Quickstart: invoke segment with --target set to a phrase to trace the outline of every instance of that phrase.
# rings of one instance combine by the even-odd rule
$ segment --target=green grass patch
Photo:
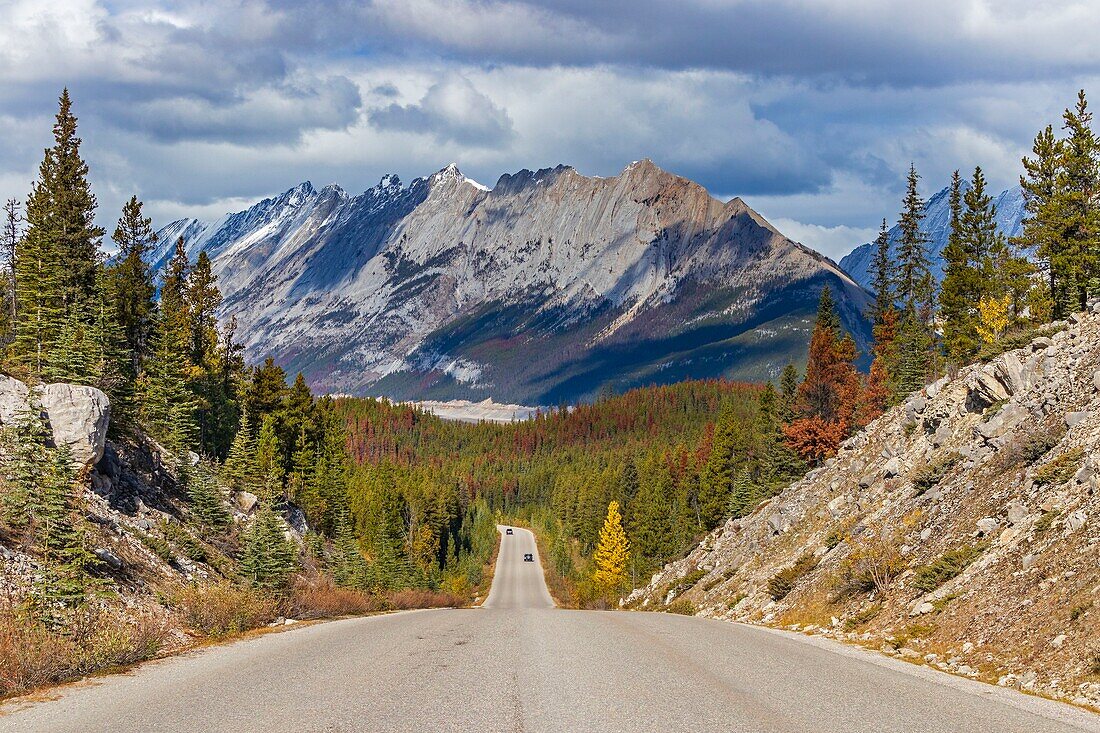
[[[1061,454],[1036,470],[1034,474],[1034,481],[1037,486],[1052,485],[1059,485],[1069,480],[1075,474],[1080,463],[1084,456],[1084,449],[1079,447]]]
[[[930,564],[918,567],[915,571],[913,584],[914,588],[922,592],[930,592],[941,586],[948,581],[958,576],[986,550],[987,545],[982,544],[964,546],[947,552]]]
[[[780,571],[770,578],[768,582],[768,592],[772,599],[777,601],[787,596],[793,588],[797,581],[816,567],[817,562],[813,555],[808,553],[803,555],[792,565]]]

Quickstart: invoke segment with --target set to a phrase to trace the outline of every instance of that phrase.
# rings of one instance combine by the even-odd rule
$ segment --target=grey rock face
[[[74,464],[82,468],[90,467],[102,458],[105,446],[110,415],[110,404],[106,394],[93,387],[60,383],[45,386],[39,390],[39,399],[49,419],[55,445],[60,446],[65,445],[70,449]]]
[[[95,387],[58,383],[34,388],[36,398],[51,429],[54,446],[68,446],[75,467],[84,470],[96,464],[103,457],[110,415],[110,403],[106,395]],[[23,383],[7,375],[0,375],[0,424],[10,422],[18,412],[26,408],[31,390]]]
[[[24,383],[6,375],[0,375],[0,425],[12,420],[18,412],[26,406],[29,389]]]

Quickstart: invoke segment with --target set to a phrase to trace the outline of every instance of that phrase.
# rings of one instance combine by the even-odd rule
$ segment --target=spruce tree
[[[256,456],[255,460],[259,491],[258,495],[262,501],[277,506],[285,502],[284,470],[277,436],[274,415],[269,415],[264,418],[256,444]]]
[[[225,503],[223,494],[215,473],[212,468],[201,460],[196,466],[190,467],[185,464],[181,465],[178,472],[184,483],[192,512],[201,529],[219,531],[229,526],[231,518]]]
[[[227,486],[234,492],[244,491],[259,492],[260,475],[256,460],[256,444],[252,432],[250,415],[247,410],[241,416],[240,426],[235,436],[227,457],[222,467],[221,475]]]
[[[298,568],[298,549],[294,542],[286,537],[285,521],[269,506],[261,505],[243,538],[241,553],[240,572],[247,582],[254,587],[277,591],[285,588],[291,576]]]
[[[635,549],[646,559],[662,562],[672,550],[673,528],[673,516],[669,500],[674,490],[673,480],[667,469],[662,469],[654,476],[650,476],[640,483],[637,495],[632,503],[629,523]]]
[[[54,351],[65,314],[74,311],[78,313],[96,299],[96,270],[99,265],[99,242],[104,231],[94,225],[94,213],[97,205],[87,180],[88,169],[80,154],[81,139],[76,135],[77,121],[72,111],[67,88],[61,95],[54,130],[54,145],[46,151],[27,203],[27,229],[17,250],[15,263],[16,309],[21,315],[17,323],[12,352],[14,359],[37,377],[47,373],[53,362]]]
[[[875,241],[875,253],[872,265],[872,289],[876,295],[873,307],[873,321],[877,324],[883,319],[886,312],[893,309],[895,304],[894,285],[894,271],[889,245],[889,234],[886,220],[882,219],[880,231]]]
[[[108,270],[109,285],[117,320],[122,331],[127,354],[126,373],[130,379],[136,380],[142,372],[144,363],[151,353],[156,305],[156,288],[152,271],[147,261],[157,242],[157,235],[153,229],[151,219],[144,216],[142,202],[133,196],[125,205],[112,237],[118,248],[114,264]]]
[[[899,230],[897,276],[896,280],[897,294],[905,310],[917,312],[927,297],[925,290],[929,274],[929,262],[927,249],[928,237],[921,229],[925,204],[917,189],[919,178],[914,166],[912,164],[907,177],[907,187],[898,224]]]
[[[953,174],[950,191],[950,229],[947,243],[942,253],[945,261],[944,274],[940,295],[941,318],[943,322],[944,344],[948,357],[958,363],[966,359],[976,348],[974,313],[977,303],[974,291],[978,275],[963,233],[962,184],[960,173],[957,169]]]
[[[1020,185],[1023,193],[1026,216],[1022,219],[1022,233],[1014,242],[1019,248],[1033,250],[1046,279],[1048,298],[1062,290],[1062,272],[1054,266],[1061,250],[1061,235],[1058,228],[1057,217],[1060,161],[1062,156],[1062,142],[1055,137],[1052,126],[1048,125],[1045,129],[1039,132],[1033,143],[1032,152],[1034,157],[1023,157],[1022,162],[1025,172],[1020,178]],[[1060,305],[1051,301],[1049,305],[1051,317],[1059,318],[1063,316]]]
[[[720,413],[715,428],[710,454],[700,474],[698,494],[698,511],[703,530],[710,530],[716,526],[725,518],[734,474],[737,468],[738,450],[743,443],[742,428],[736,418],[731,407],[727,406]]]

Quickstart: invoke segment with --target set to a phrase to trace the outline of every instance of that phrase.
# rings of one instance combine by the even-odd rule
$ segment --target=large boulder
[[[56,383],[35,389],[42,407],[47,414],[55,446],[69,446],[74,464],[81,468],[93,466],[102,458],[106,441],[110,414],[110,404],[106,394],[94,387],[61,383]]]
[[[0,374],[0,424],[5,424],[14,419],[18,412],[26,407],[29,388],[22,382],[9,376]]]
[[[94,465],[103,457],[110,415],[110,401],[103,392],[93,387],[60,383],[34,387],[35,398],[51,430],[54,446],[68,446],[75,467],[82,470]],[[9,376],[0,374],[0,425],[8,424],[27,407],[31,391],[24,383]]]

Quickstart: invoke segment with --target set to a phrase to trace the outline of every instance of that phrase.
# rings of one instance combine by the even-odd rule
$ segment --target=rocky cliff
[[[52,446],[68,446],[83,494],[81,498],[89,547],[100,560],[95,572],[105,584],[132,602],[151,603],[153,590],[170,588],[179,583],[223,575],[235,565],[222,548],[196,533],[188,520],[190,512],[185,490],[178,480],[177,459],[149,438],[109,441],[110,402],[104,393],[92,387],[60,383],[30,387],[10,376],[0,375],[0,428],[10,429],[30,404],[39,408]],[[18,593],[30,587],[41,570],[36,548],[17,534],[6,536],[0,527],[0,589],[11,584]],[[243,522],[251,505],[246,500],[233,506],[235,519]],[[231,497],[224,497],[228,508]]]
[[[669,564],[626,600],[631,607],[673,609],[722,619],[777,625],[874,647],[918,664],[1093,705],[1100,701],[1100,306],[1053,325],[1027,345],[938,381],[893,409],[844,444],[840,453],[743,519],[729,520],[680,561]]]
[[[803,360],[818,294],[825,284],[834,289],[845,324],[865,346],[867,295],[831,261],[785,237],[740,199],[720,203],[695,183],[669,173],[645,159],[608,178],[584,176],[567,166],[502,176],[491,189],[469,180],[454,165],[404,186],[393,175],[356,197],[332,185],[318,191],[307,183],[209,225],[184,219],[161,231],[160,263],[177,236],[183,236],[191,253],[209,252],[225,297],[222,316],[236,316],[251,360],[271,355],[290,371],[301,371],[319,391],[385,395],[402,399],[486,399],[524,404],[553,404],[590,397],[607,384],[619,389],[692,377],[765,378],[775,376],[788,360]]]

